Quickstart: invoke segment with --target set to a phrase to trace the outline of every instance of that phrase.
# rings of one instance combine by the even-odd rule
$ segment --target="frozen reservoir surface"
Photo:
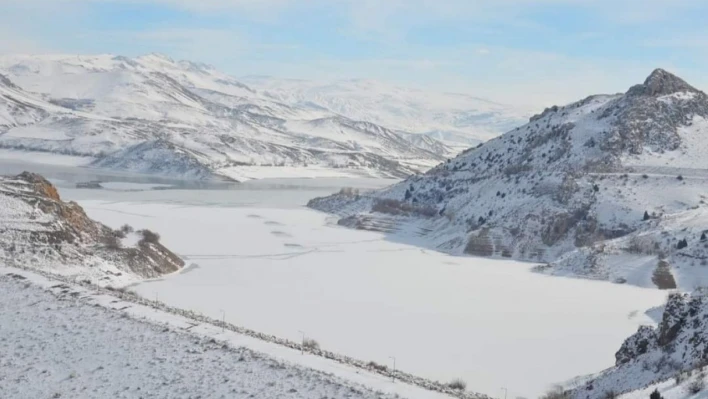
[[[303,333],[326,349],[391,366],[395,356],[398,369],[442,381],[460,378],[467,382],[468,389],[503,398],[502,387],[508,388],[509,397],[534,397],[558,382],[611,367],[618,346],[641,325],[653,323],[643,312],[665,301],[665,292],[601,282],[536,275],[529,270],[533,265],[513,261],[451,256],[388,240],[385,234],[351,230],[337,226],[335,217],[304,208],[308,198],[325,195],[345,186],[376,187],[390,182],[371,180],[304,179],[256,181],[222,188],[180,189],[178,183],[129,180],[127,182],[172,184],[173,189],[155,189],[149,185],[129,191],[77,189],[57,178],[63,198],[77,200],[92,217],[114,227],[126,224],[159,232],[165,244],[184,257],[191,266],[180,273],[131,287],[143,296],[220,318],[224,315],[232,323],[298,341]],[[126,182],[125,177],[104,177],[105,181]]]

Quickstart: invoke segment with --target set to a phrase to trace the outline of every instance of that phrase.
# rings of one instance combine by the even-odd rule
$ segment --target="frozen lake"
[[[507,387],[510,397],[534,397],[554,383],[609,367],[621,342],[641,324],[651,323],[644,311],[665,301],[665,292],[607,283],[542,276],[529,272],[532,265],[510,261],[454,257],[386,240],[384,234],[350,230],[336,226],[332,217],[302,207],[309,198],[333,192],[344,186],[373,187],[387,183],[373,180],[288,180],[251,182],[243,185],[204,189],[152,189],[151,184],[166,184],[170,182],[122,180],[114,175],[109,186],[129,189],[93,190],[75,189],[71,183],[60,184],[62,197],[77,200],[91,216],[115,228],[125,223],[158,231],[166,245],[195,265],[178,274],[132,287],[142,295],[220,318],[223,312],[232,323],[299,341],[302,332],[318,341],[322,347],[365,360],[391,365],[394,356],[398,367],[409,372],[444,381],[462,377],[469,389],[495,396],[503,395],[501,387]]]

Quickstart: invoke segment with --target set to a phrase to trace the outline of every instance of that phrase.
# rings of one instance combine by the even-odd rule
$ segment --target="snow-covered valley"
[[[78,179],[50,177],[58,186],[64,198],[77,201],[91,217],[112,227],[124,225],[159,230],[164,244],[186,259],[188,266],[180,273],[129,287],[142,296],[227,321],[298,342],[304,334],[328,350],[392,367],[392,356],[401,370],[435,380],[464,379],[470,391],[498,396],[502,386],[515,396],[536,396],[555,383],[610,367],[619,344],[642,324],[654,323],[643,312],[664,302],[663,292],[605,283],[544,276],[529,272],[533,264],[445,255],[405,243],[392,242],[385,234],[351,230],[337,226],[332,217],[302,207],[311,198],[336,191],[343,186],[356,186],[362,190],[388,184],[374,180],[266,180],[228,187],[200,189],[157,189],[146,183],[126,185],[119,175],[103,179],[106,189],[76,189],[73,181],[85,178],[80,170]]]

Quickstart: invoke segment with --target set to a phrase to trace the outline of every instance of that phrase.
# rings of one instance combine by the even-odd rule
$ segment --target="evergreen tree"
[[[643,217],[644,222],[645,221],[646,221],[650,219],[651,219],[651,217],[646,210]]]
[[[679,249],[679,250],[687,247],[688,245],[687,240],[685,239],[681,240],[680,240],[677,245],[677,249]]]
[[[659,389],[655,389],[650,395],[650,399],[664,399],[658,390]]]
[[[704,241],[708,240],[708,237],[707,237],[705,232],[703,232],[700,238],[700,241],[704,242]]]

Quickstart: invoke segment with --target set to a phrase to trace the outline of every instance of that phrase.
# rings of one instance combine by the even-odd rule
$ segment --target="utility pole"
[[[509,390],[505,387],[500,388],[505,392],[504,399],[507,399],[508,391]]]
[[[396,358],[393,356],[389,356],[389,358],[393,360],[393,366],[392,377],[392,381],[395,382],[396,363]]]
[[[301,345],[301,355],[304,355],[304,349],[305,337],[305,333],[302,331],[298,330],[299,334],[300,332],[302,336]]]

